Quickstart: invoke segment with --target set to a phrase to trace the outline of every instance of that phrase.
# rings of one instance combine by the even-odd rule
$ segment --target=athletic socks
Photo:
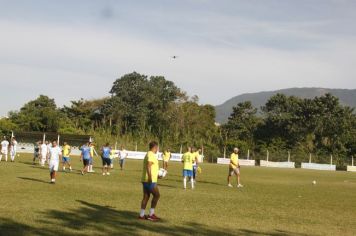
[[[151,208],[149,211],[149,216],[155,215],[154,214],[154,208]]]
[[[145,209],[141,209],[140,212],[140,217],[144,217],[145,213]]]
[[[194,189],[194,181],[195,180],[191,179],[191,188]]]
[[[185,176],[183,180],[184,185],[184,189],[186,189],[187,180]]]

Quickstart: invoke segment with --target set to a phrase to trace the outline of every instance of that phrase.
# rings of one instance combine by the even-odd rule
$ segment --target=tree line
[[[56,132],[68,134],[92,134],[98,143],[109,142],[123,144],[129,149],[137,148],[144,150],[148,142],[153,139],[157,140],[162,148],[168,147],[177,152],[188,145],[203,147],[205,156],[211,161],[222,156],[224,152],[230,153],[235,145],[241,148],[243,158],[250,150],[251,158],[258,160],[264,158],[267,149],[271,153],[273,160],[285,160],[286,152],[291,151],[293,160],[301,163],[311,152],[318,162],[324,162],[330,154],[334,155],[337,164],[341,169],[347,164],[356,147],[356,117],[352,108],[340,105],[339,99],[329,94],[311,99],[304,99],[278,94],[270,98],[262,108],[257,109],[248,101],[236,105],[226,124],[220,125],[215,123],[215,108],[210,105],[201,105],[197,96],[189,96],[171,81],[167,80],[162,76],[148,76],[133,72],[115,80],[108,96],[100,99],[71,101],[70,105],[62,107],[57,106],[54,99],[41,95],[36,99],[27,103],[18,111],[11,111],[8,118],[0,119],[0,132],[4,134],[8,133],[12,130],[23,131]]]

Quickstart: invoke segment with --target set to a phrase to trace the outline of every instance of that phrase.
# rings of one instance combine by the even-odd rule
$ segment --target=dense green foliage
[[[197,147],[204,147],[204,153],[208,160],[212,161],[216,158],[223,155],[225,149],[227,154],[236,146],[241,147],[242,157],[246,155],[248,149],[253,159],[264,159],[268,150],[271,155],[270,160],[286,160],[288,150],[297,164],[307,160],[310,152],[313,156],[313,161],[326,163],[332,154],[339,168],[345,168],[356,148],[356,121],[355,114],[351,108],[341,105],[339,99],[329,94],[313,98],[301,98],[279,94],[272,96],[262,108],[254,107],[251,102],[243,102],[235,105],[227,123],[221,126],[215,124],[215,108],[210,105],[200,105],[197,96],[189,97],[171,81],[166,80],[163,76],[153,76],[149,77],[134,72],[123,76],[115,81],[110,91],[110,96],[101,99],[72,101],[71,105],[58,108],[54,100],[42,95],[26,104],[17,112],[11,112],[9,119],[0,119],[0,132],[8,133],[12,130],[27,131],[56,132],[70,134],[90,134],[94,135],[99,145],[106,141],[124,145],[129,149],[145,150],[148,142],[153,139],[159,141],[161,148],[171,147],[176,152],[188,145],[193,145]]]

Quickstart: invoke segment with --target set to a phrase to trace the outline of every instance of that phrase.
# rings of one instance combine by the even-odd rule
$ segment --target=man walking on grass
[[[8,156],[9,147],[9,143],[6,138],[6,136],[4,136],[4,138],[2,142],[1,143],[0,161],[2,161],[2,157],[4,154],[5,158],[6,163],[7,162]]]
[[[91,149],[88,142],[81,147],[81,155],[80,159],[83,163],[83,168],[81,172],[82,175],[89,172],[90,159],[92,158]]]
[[[51,183],[54,184],[56,180],[56,173],[58,170],[60,159],[62,156],[62,152],[60,148],[60,147],[57,146],[57,142],[55,141],[53,141],[52,145],[49,150],[49,165],[50,173]]]
[[[139,219],[142,220],[159,221],[160,219],[155,214],[155,209],[157,205],[158,201],[160,197],[160,193],[157,185],[158,173],[159,168],[158,159],[156,155],[158,150],[158,142],[152,141],[149,145],[149,150],[146,155],[143,162],[143,168],[142,179],[141,179],[143,187],[143,198],[141,204],[141,209]],[[147,217],[145,214],[145,210],[151,194],[154,196],[151,202],[151,207],[149,211],[149,215]]]
[[[62,161],[63,166],[62,168],[64,172],[66,168],[66,166],[68,166],[69,170],[72,171],[72,168],[70,162],[70,158],[71,148],[66,141],[65,143],[64,141],[63,146],[63,154]]]
[[[239,150],[238,148],[234,148],[234,152],[231,155],[230,160],[229,171],[227,181],[228,179],[228,187],[233,187],[231,184],[231,176],[236,175],[237,179],[237,187],[239,188],[243,187],[240,182],[240,168],[238,156]]]
[[[182,158],[183,166],[183,181],[184,189],[186,189],[187,182],[187,178],[189,178],[191,183],[191,188],[194,189],[193,170],[193,166],[194,158],[191,147],[188,147],[188,148],[187,152],[183,154]]]

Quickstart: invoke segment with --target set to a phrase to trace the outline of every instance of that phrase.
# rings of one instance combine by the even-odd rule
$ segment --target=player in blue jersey
[[[92,157],[91,150],[91,149],[88,142],[81,147],[81,159],[79,160],[83,161],[83,165],[84,167],[82,171],[81,172],[82,175],[84,175],[84,173],[88,173],[89,169],[90,161]]]
[[[107,144],[101,148],[102,166],[103,164],[102,171],[102,175],[110,175],[109,169],[111,165],[111,159],[110,157],[112,148],[109,145],[109,143],[105,143]]]

